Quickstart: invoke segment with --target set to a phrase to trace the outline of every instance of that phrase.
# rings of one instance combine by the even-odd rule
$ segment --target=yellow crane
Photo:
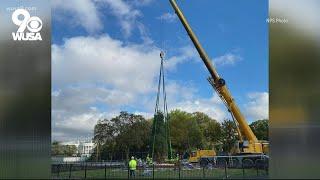
[[[232,118],[236,120],[237,129],[239,137],[239,143],[237,144],[238,154],[264,154],[268,152],[268,142],[263,141],[259,141],[248,124],[245,118],[238,107],[235,101],[227,87],[224,79],[220,77],[213,65],[212,66],[211,60],[201,45],[198,39],[191,28],[182,12],[178,6],[175,0],[170,0],[170,3],[175,11],[179,19],[183,25],[193,43],[211,76],[208,80],[220,97],[228,109],[231,114]],[[246,141],[242,138],[245,137]]]

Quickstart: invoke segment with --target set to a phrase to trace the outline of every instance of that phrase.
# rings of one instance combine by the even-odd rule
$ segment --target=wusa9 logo
[[[33,16],[31,17],[29,12],[27,10],[23,9],[18,9],[14,11],[12,15],[12,19],[13,23],[19,27],[17,31],[18,32],[13,32],[12,35],[14,41],[38,41],[36,40],[42,41],[42,38],[40,32],[39,32],[42,28],[42,21],[39,17],[35,16]],[[24,31],[28,30],[27,31],[27,32]]]

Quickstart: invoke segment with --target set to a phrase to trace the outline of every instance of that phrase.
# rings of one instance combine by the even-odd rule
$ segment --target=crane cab
[[[212,157],[216,156],[216,154],[215,150],[195,150],[197,151],[192,151],[188,160],[191,163],[198,163],[200,159],[207,158],[214,158]]]

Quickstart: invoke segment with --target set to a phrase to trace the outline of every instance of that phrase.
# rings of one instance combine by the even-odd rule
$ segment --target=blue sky
[[[52,33],[53,88],[52,92],[53,102],[53,113],[52,118],[53,138],[59,140],[66,140],[90,136],[94,125],[99,118],[110,118],[122,110],[140,114],[148,117],[152,116],[156,94],[155,90],[160,60],[158,55],[162,49],[166,52],[166,74],[169,100],[168,104],[169,110],[178,108],[189,112],[202,111],[219,121],[229,117],[225,109],[213,91],[206,79],[209,75],[193,46],[183,27],[172,10],[169,1],[141,0],[124,1],[120,0],[88,0],[63,2],[58,0],[53,2]],[[268,117],[268,25],[265,21],[268,15],[268,1],[257,1],[253,0],[243,1],[220,0],[182,1],[178,3],[208,54],[213,60],[219,74],[225,79],[230,90],[249,122],[259,119]]]

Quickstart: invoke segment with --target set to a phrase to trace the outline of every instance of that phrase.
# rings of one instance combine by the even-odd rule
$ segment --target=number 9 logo
[[[35,33],[40,31],[42,28],[42,21],[39,17],[35,16],[31,17],[30,16],[29,12],[23,9],[17,9],[12,15],[12,19],[13,23],[19,26],[17,32],[24,32],[26,28],[31,32]],[[23,16],[23,19],[18,18],[21,16]]]

